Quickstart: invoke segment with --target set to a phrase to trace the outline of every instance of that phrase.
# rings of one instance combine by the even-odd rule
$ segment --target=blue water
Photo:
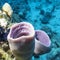
[[[10,4],[14,12],[12,13],[17,15],[13,15],[14,18],[15,16],[15,21],[13,17],[13,20],[14,22],[18,22],[25,21],[29,22],[34,26],[35,30],[40,29],[38,30],[43,30],[48,34],[50,38],[52,43],[51,46],[52,50],[48,53],[41,55],[40,54],[40,58],[34,60],[37,60],[60,60],[60,50],[59,52],[60,46],[60,0],[0,0],[0,10],[1,8],[4,4],[5,2],[6,4],[6,2]],[[35,59],[34,58],[33,56],[33,60]]]
[[[36,58],[32,57],[32,60],[49,60],[47,59],[46,58],[46,54],[42,56],[39,56],[39,58]]]

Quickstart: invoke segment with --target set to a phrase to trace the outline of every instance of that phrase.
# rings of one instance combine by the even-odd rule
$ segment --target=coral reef
[[[46,32],[49,36],[52,42],[50,43],[52,44],[51,48],[52,48],[51,52],[45,54],[40,56],[41,57],[37,60],[54,60],[55,59],[56,60],[60,60],[60,55],[59,51],[60,53],[59,49],[60,51],[59,47],[60,49],[60,37],[59,39],[60,35],[60,0],[16,0],[18,1],[14,0],[1,0],[0,3],[0,11],[3,5],[4,6],[5,3],[9,3],[13,11],[14,11],[12,15],[14,16],[8,17],[7,21],[8,20],[9,21],[7,26],[8,28],[7,29],[2,27],[4,29],[0,29],[0,37],[0,41],[2,41],[4,40],[3,39],[5,40],[4,41],[7,39],[4,39],[8,36],[6,35],[8,34],[7,31],[9,32],[9,29],[11,25],[10,22],[14,24],[14,23],[24,21],[30,22],[34,27],[37,31],[39,29],[40,31],[40,29]],[[0,19],[2,17],[0,14]],[[2,33],[1,32],[3,32],[4,30],[4,33]],[[5,17],[6,19],[6,14]],[[7,33],[7,34],[5,34],[5,33]],[[4,35],[4,37],[2,36]],[[57,52],[58,50],[59,52]],[[38,59],[34,59],[36,60]],[[5,12],[4,13],[5,15]],[[0,43],[1,43],[3,42],[1,42]],[[4,43],[7,43],[5,42]]]

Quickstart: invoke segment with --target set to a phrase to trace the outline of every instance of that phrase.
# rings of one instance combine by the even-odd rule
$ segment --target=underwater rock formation
[[[7,38],[9,43],[10,48],[12,52],[15,57],[16,60],[31,60],[32,58],[32,57],[34,50],[35,42],[34,38],[35,34],[34,28],[30,23],[26,22],[22,22],[18,23],[12,26],[9,33]]]

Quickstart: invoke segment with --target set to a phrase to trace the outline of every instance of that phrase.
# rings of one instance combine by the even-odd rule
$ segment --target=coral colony
[[[7,36],[8,32],[7,32],[9,28],[9,23],[11,22],[11,18],[13,11],[11,7],[8,3],[5,3],[2,7],[2,9],[0,11],[0,41],[6,41],[7,40]]]
[[[48,53],[51,49],[50,50],[51,42],[49,37],[44,31],[40,30],[34,30],[34,28],[31,23],[27,22],[21,22],[19,23],[15,23],[15,24],[11,26],[10,31],[7,37],[8,43],[9,41],[9,46],[12,53],[15,57],[14,60],[32,60],[33,55],[35,57],[37,57],[42,54]],[[11,17],[13,12],[12,8],[11,7],[8,3],[5,3],[3,6],[1,11],[0,12],[0,17],[2,20],[0,22],[1,26],[3,26],[2,23],[3,25],[3,21],[5,21],[4,18],[2,18],[1,14],[5,14],[6,15],[7,13],[7,16]],[[6,28],[7,23],[7,21],[4,26],[5,26]]]
[[[0,10],[0,26],[4,27],[5,29],[7,27],[8,21],[12,15],[13,11],[9,4],[7,3],[5,3],[2,8],[2,10]]]

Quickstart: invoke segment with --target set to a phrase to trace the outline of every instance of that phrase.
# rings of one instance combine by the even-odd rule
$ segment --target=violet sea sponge
[[[30,23],[26,22],[19,22],[21,23],[14,24],[11,28],[9,33],[7,37],[9,44],[10,48],[12,52],[15,57],[15,60],[32,60],[32,56],[34,51],[35,42],[34,38],[35,34],[34,28]]]
[[[34,52],[35,56],[36,56],[47,53],[51,50],[50,49],[51,42],[49,37],[44,31],[40,30],[36,30],[35,33],[35,47]]]

